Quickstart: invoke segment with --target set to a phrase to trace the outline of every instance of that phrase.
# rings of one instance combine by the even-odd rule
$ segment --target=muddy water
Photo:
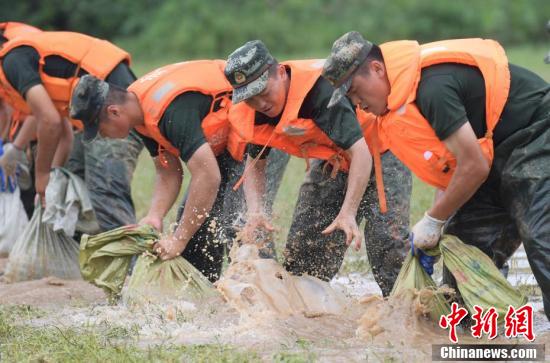
[[[171,342],[178,344],[226,344],[255,350],[267,359],[279,351],[311,351],[322,361],[338,362],[363,361],[381,361],[392,358],[398,361],[430,361],[432,344],[448,342],[448,333],[430,322],[416,317],[409,305],[402,301],[379,301],[380,292],[371,274],[355,273],[337,276],[329,285],[309,280],[304,289],[299,280],[293,280],[282,271],[279,266],[270,262],[267,266],[245,256],[238,266],[231,266],[218,286],[226,300],[215,298],[198,305],[183,301],[169,301],[161,305],[133,306],[107,306],[100,290],[81,281],[61,281],[54,278],[8,285],[0,284],[0,304],[29,304],[48,310],[47,316],[31,321],[35,325],[80,326],[107,325],[135,328],[139,331],[139,344],[144,345]],[[525,268],[525,257],[521,250],[512,259],[510,275],[511,282],[525,284],[532,283]],[[537,310],[535,321],[536,342],[550,344],[550,325],[543,314]],[[379,328],[378,334],[367,334],[359,328],[366,317],[375,319]],[[464,343],[480,343],[486,341],[472,339],[467,332],[459,332],[459,342]],[[529,299],[541,310],[540,298],[536,292]],[[503,337],[489,343],[510,342]],[[321,297],[322,304],[310,297]],[[374,298],[360,299],[366,295]]]

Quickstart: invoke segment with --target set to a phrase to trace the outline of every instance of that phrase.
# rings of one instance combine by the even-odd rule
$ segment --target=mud
[[[47,313],[28,322],[35,326],[84,327],[107,325],[135,329],[138,333],[138,345],[145,347],[152,344],[225,344],[254,350],[268,361],[278,352],[312,352],[319,361],[338,362],[381,361],[429,361],[431,357],[431,344],[448,343],[448,332],[418,315],[419,310],[403,299],[382,300],[380,291],[371,274],[358,272],[337,276],[330,284],[307,277],[297,278],[285,274],[280,265],[271,260],[257,259],[255,249],[245,248],[236,256],[217,285],[224,297],[213,298],[199,305],[184,301],[167,301],[162,304],[149,304],[145,306],[109,306],[102,291],[82,281],[65,281],[53,278],[10,284],[0,284],[0,304],[25,304],[45,309]],[[550,344],[550,325],[541,311],[540,299],[535,292],[530,299],[536,308],[535,321],[536,343]],[[459,330],[459,343],[505,343],[510,341],[502,336],[490,341],[471,338],[468,330]],[[5,265],[5,260],[0,259],[0,271]]]

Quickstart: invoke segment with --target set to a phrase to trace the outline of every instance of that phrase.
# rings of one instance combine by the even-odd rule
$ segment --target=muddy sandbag
[[[139,255],[128,286],[124,294],[127,301],[136,302],[141,298],[147,299],[151,292],[162,294],[154,297],[161,299],[184,297],[191,297],[195,298],[211,296],[215,292],[213,287],[204,276],[182,257],[178,257],[168,261],[162,261],[152,254],[154,244],[159,238],[158,233],[149,225],[129,225],[93,236],[85,235],[81,239],[79,260],[82,275],[84,279],[103,289],[109,296],[112,303],[119,298],[133,257]]]
[[[519,308],[527,303],[527,298],[510,284],[488,256],[476,247],[461,242],[457,237],[450,235],[444,235],[439,244],[439,250],[442,256],[444,265],[448,268],[456,280],[458,289],[470,314],[474,313],[474,305],[478,305],[485,310],[491,307],[495,308],[499,315],[499,321],[503,321],[509,305]]]
[[[160,303],[169,299],[197,302],[215,296],[219,296],[219,294],[212,284],[205,276],[186,260],[182,257],[177,257],[171,260],[163,261],[157,256],[151,253],[147,250],[139,256],[135,265],[127,287],[122,292],[123,301],[128,304]]]
[[[18,237],[21,236],[28,222],[28,218],[20,198],[20,189],[16,186],[13,192],[0,192],[0,257],[7,257],[9,254]]]
[[[499,318],[501,322],[507,311],[509,305],[519,307],[527,303],[527,298],[511,285],[501,273],[490,258],[475,246],[468,245],[460,241],[457,237],[450,235],[443,235],[437,247],[424,252],[429,255],[434,256],[441,255],[444,266],[448,268],[456,280],[459,292],[470,314],[474,313],[474,305],[478,305],[484,310],[494,306],[499,314]],[[442,295],[448,293],[449,289],[436,289],[434,282],[421,266],[417,258],[409,254],[398,276],[391,295],[414,291],[418,292],[427,291],[424,295],[420,293],[416,301],[427,308],[431,318],[437,322],[443,313],[448,315],[449,307]],[[428,293],[431,289],[433,294]]]
[[[53,276],[64,279],[80,279],[80,272],[78,264],[78,244],[70,237],[66,235],[63,231],[54,232],[50,225],[42,223],[43,209],[40,205],[37,205],[31,219],[20,236],[15,243],[10,253],[8,263],[5,270],[4,279],[7,282],[13,282],[39,279],[46,277]]]
[[[428,314],[433,321],[439,321],[440,317],[450,312],[450,306],[444,295],[448,290],[442,289],[438,289],[434,281],[426,272],[419,262],[417,257],[409,253],[404,262],[391,292],[390,296],[394,296],[408,299],[415,304],[416,311],[422,314]]]
[[[84,182],[81,178],[74,174],[63,168],[54,168],[50,174],[50,178],[46,192],[46,206],[43,217],[43,222],[51,225],[54,231],[58,231],[63,230],[67,236],[74,236],[75,230],[85,233],[92,234],[98,233],[100,230],[90,198]]]
[[[260,258],[260,250],[256,244],[244,244],[239,247],[236,243],[231,250],[231,264],[216,283],[216,286],[227,302],[242,314],[247,316],[259,313],[270,313],[284,317],[295,315],[302,315],[309,317],[324,315],[339,315],[344,312],[345,298],[341,293],[333,289],[330,284],[317,278],[309,276],[294,276],[289,273],[278,263],[272,259]]]

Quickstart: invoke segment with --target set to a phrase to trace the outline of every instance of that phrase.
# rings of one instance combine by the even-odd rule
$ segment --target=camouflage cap
[[[322,75],[325,78],[332,84],[335,89],[328,105],[330,108],[340,101],[340,99],[346,95],[351,85],[352,79],[352,75],[365,60],[372,48],[373,44],[363,38],[359,32],[352,31],[343,35],[334,42],[331,52],[324,65]]]
[[[99,127],[99,121],[98,117],[109,91],[109,84],[91,75],[84,75],[79,81],[72,94],[70,105],[70,117],[82,121],[84,125],[84,140],[91,140],[96,137]]]
[[[269,76],[268,71],[271,65],[277,63],[263,42],[259,40],[254,40],[246,43],[229,55],[224,72],[226,77],[234,89],[231,103],[235,104],[260,93],[264,90],[267,84]]]

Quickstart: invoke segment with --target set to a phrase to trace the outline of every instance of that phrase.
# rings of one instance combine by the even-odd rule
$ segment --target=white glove
[[[442,232],[442,228],[446,221],[444,220],[439,220],[432,217],[426,212],[421,220],[412,228],[413,242],[415,248],[423,249],[427,249],[435,247],[439,241]]]
[[[19,149],[12,144],[8,143],[3,146],[3,153],[0,157],[0,167],[3,169],[6,176],[15,176],[16,170],[18,163],[22,163],[27,164],[27,160],[24,151]]]

